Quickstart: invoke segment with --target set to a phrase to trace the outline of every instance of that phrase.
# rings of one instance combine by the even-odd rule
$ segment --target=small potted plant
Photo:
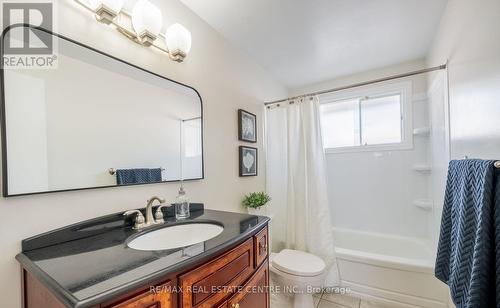
[[[245,208],[247,208],[248,213],[254,215],[258,215],[263,214],[261,210],[263,206],[267,204],[271,199],[269,195],[264,192],[252,192],[244,197],[242,204]]]

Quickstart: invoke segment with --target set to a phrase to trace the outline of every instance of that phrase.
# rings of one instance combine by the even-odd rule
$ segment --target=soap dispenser
[[[179,190],[178,194],[176,198],[175,207],[176,219],[185,219],[190,217],[190,206],[189,199],[183,187],[183,186],[181,181],[181,186]]]

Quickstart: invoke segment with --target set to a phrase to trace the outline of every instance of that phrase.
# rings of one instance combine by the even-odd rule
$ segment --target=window
[[[411,92],[411,84],[407,83],[347,92],[342,94],[331,94],[320,98],[321,105],[320,107],[322,127],[323,143],[325,150],[329,153],[359,151],[370,151],[404,149],[411,148],[411,117],[410,108],[405,108],[405,103]]]

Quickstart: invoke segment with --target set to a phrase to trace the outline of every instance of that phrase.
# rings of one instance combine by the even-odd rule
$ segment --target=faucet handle
[[[159,205],[156,210],[155,215],[155,222],[158,223],[162,223],[164,222],[164,218],[162,210],[162,208],[166,207],[170,207],[173,205],[165,203],[164,199],[162,203],[162,204]]]
[[[133,229],[137,229],[136,230],[140,229],[144,226],[145,222],[145,219],[141,211],[137,210],[130,210],[123,213],[124,216],[128,216],[131,215],[136,214],[136,216],[134,222],[135,223]]]

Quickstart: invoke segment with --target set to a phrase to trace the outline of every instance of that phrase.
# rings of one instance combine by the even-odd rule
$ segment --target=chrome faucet
[[[165,204],[165,199],[155,196],[147,200],[146,211],[146,216],[145,218],[141,211],[137,210],[131,210],[127,211],[122,215],[126,216],[136,214],[134,225],[133,229],[139,230],[150,226],[164,222],[162,208],[172,206]],[[152,208],[155,201],[159,201],[160,205],[155,213],[155,219],[152,212],[153,212]]]
[[[146,223],[145,221],[146,226],[149,226],[157,223],[153,217],[152,208],[154,201],[158,201],[160,204],[160,205],[165,203],[165,199],[160,198],[156,196],[152,196],[147,202],[146,209]]]

